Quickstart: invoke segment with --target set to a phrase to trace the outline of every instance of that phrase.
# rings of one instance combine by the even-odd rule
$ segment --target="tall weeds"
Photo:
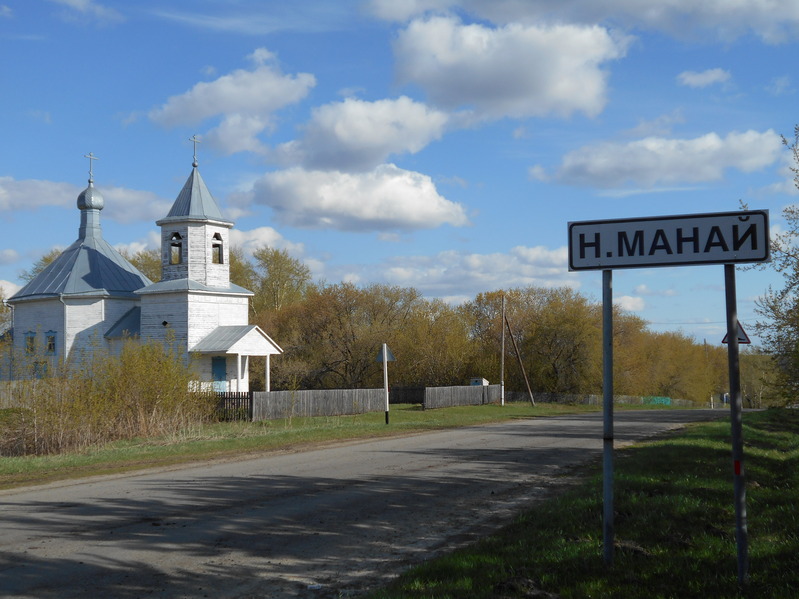
[[[98,350],[69,367],[59,365],[49,368],[44,376],[13,382],[10,387],[12,409],[0,410],[0,455],[40,455],[76,451],[118,439],[180,435],[212,418],[215,404],[213,394],[193,392],[195,378],[191,368],[168,344],[126,341],[118,357]]]

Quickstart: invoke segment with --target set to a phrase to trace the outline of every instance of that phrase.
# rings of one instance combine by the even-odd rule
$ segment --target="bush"
[[[0,446],[0,455],[49,454],[82,449],[117,439],[177,435],[210,420],[214,414],[215,402],[213,393],[197,393],[192,390],[194,377],[190,366],[170,347],[157,342],[139,343],[131,340],[125,342],[118,357],[97,350],[71,369],[61,368],[41,378],[17,382],[14,388],[13,410],[6,410],[0,422],[0,433],[4,439]]]

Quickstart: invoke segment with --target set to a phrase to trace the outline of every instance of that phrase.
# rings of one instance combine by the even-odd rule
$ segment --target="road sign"
[[[568,222],[569,248],[569,270],[609,270],[623,268],[764,262],[770,259],[768,210],[744,211],[627,219]]]
[[[384,344],[383,348],[377,353],[376,361],[382,363],[384,362],[384,356],[386,361],[390,362],[391,361],[396,361],[395,357],[389,348]]]
[[[739,344],[751,344],[751,341],[740,322],[738,320],[738,334],[737,336]],[[729,339],[729,334],[725,334],[725,335],[722,341],[723,344],[727,344]]]

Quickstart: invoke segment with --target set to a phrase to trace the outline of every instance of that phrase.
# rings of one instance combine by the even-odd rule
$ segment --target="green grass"
[[[479,424],[517,418],[527,418],[597,410],[598,407],[539,404],[534,408],[528,403],[509,403],[504,406],[492,405],[450,408],[425,411],[414,405],[397,405],[390,408],[390,424],[386,426],[384,412],[350,416],[299,418],[252,423],[240,422],[218,423],[199,426],[176,437],[119,441],[81,452],[46,456],[0,457],[0,489],[4,489],[96,475],[121,473],[154,467],[167,467],[199,461],[230,458],[236,456],[272,451],[296,450],[345,440],[374,438]],[[12,410],[0,410],[0,431],[4,419],[13,417]]]
[[[750,580],[744,588],[738,587],[729,421],[693,425],[678,434],[616,452],[615,503],[616,548],[613,568],[604,567],[602,543],[602,483],[600,467],[596,465],[580,486],[525,513],[493,537],[407,572],[388,588],[371,594],[372,599],[386,599],[531,597],[535,588],[566,598],[601,597],[646,598],[787,598],[799,596],[799,410],[774,410],[744,415],[745,463],[749,538]]]

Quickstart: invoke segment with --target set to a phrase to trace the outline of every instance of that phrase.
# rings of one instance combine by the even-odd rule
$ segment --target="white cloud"
[[[677,79],[680,84],[685,86],[697,88],[703,88],[708,86],[728,82],[731,76],[729,72],[720,68],[715,68],[699,72],[695,71],[685,71],[679,74]]]
[[[4,249],[0,251],[0,264],[12,264],[18,261],[20,257],[18,252],[13,249]]]
[[[620,296],[614,298],[612,302],[624,310],[634,312],[639,312],[644,310],[646,306],[643,298],[630,296]]]
[[[0,5],[0,18],[12,18],[13,16],[13,12],[12,10],[9,6],[5,5]]]
[[[395,46],[398,76],[401,81],[418,84],[426,90],[433,102],[449,109],[466,108],[474,110],[478,118],[495,119],[504,117],[567,116],[577,111],[593,116],[601,112],[605,106],[607,73],[601,68],[602,64],[625,55],[627,40],[614,38],[606,29],[596,26],[555,25],[549,26],[510,24],[500,28],[492,28],[478,24],[466,25],[452,17],[433,17],[415,21],[398,34]]]
[[[153,222],[161,218],[169,212],[172,202],[161,198],[154,193],[148,191],[136,190],[118,187],[96,186],[105,198],[105,206],[101,216],[122,223],[129,223],[142,221]]]
[[[294,243],[287,240],[278,232],[273,227],[258,227],[258,228],[246,231],[235,228],[231,230],[230,237],[232,245],[241,248],[246,255],[251,255],[256,250],[264,246],[279,249],[283,249],[293,254],[302,254],[304,247],[302,243]]]
[[[676,109],[670,113],[661,115],[651,120],[639,120],[638,126],[624,132],[626,137],[635,138],[654,136],[666,136],[671,134],[673,125],[685,122],[685,118],[681,109]]]
[[[315,78],[309,74],[286,75],[275,65],[270,63],[274,57],[268,50],[259,47],[248,57],[256,64],[252,70],[239,69],[209,82],[199,82],[185,93],[171,97],[161,106],[150,111],[148,116],[153,121],[165,127],[196,124],[213,117],[221,117],[222,123],[207,134],[206,139],[225,153],[261,149],[256,137],[271,125],[273,113],[279,109],[303,99],[315,84]]]
[[[277,221],[284,225],[313,228],[328,228],[352,231],[408,230],[434,228],[442,225],[465,226],[468,221],[463,207],[439,195],[430,177],[386,164],[366,173],[354,174],[335,171],[312,171],[296,168],[266,174],[253,185],[252,199],[257,203],[270,206],[274,211]]]
[[[9,298],[19,291],[22,287],[15,283],[5,280],[0,280],[0,291],[2,291],[4,299],[8,299]]]
[[[431,142],[441,137],[448,118],[445,113],[432,109],[403,95],[395,100],[383,100],[371,102],[350,98],[338,103],[328,104],[314,109],[311,122],[306,127],[303,139],[284,144],[278,148],[277,154],[283,161],[310,169],[335,169],[345,171],[373,169],[394,154],[418,152]]]
[[[577,278],[567,270],[567,251],[565,247],[554,249],[543,247],[532,247],[518,246],[505,253],[480,254],[449,250],[426,256],[397,256],[377,265],[344,266],[339,272],[327,273],[331,279],[339,280],[347,273],[357,273],[358,279],[385,282],[389,284],[417,288],[426,296],[448,298],[454,301],[464,301],[488,290],[534,285],[547,287],[564,286],[578,287]]]
[[[161,241],[160,232],[154,230],[150,230],[144,239],[127,243],[113,243],[114,248],[121,252],[124,251],[134,254],[145,250],[160,249],[161,245]]]
[[[769,93],[775,96],[781,96],[794,93],[796,91],[793,87],[791,77],[787,75],[772,79],[766,89]]]
[[[9,176],[0,176],[0,211],[32,210],[45,206],[58,206],[65,207],[71,204],[74,205],[78,195],[84,188],[68,183],[40,180],[16,180]]]
[[[51,0],[51,2],[65,6],[73,12],[65,13],[65,18],[72,20],[77,17],[96,20],[99,24],[109,24],[123,21],[124,19],[121,13],[114,9],[98,3],[93,0]]]
[[[43,207],[75,208],[75,227],[78,222],[77,197],[85,187],[67,183],[42,180],[17,180],[7,176],[0,176],[0,211],[15,212],[21,210],[33,210]],[[151,192],[115,187],[96,185],[97,190],[101,193],[105,201],[102,217],[125,223],[140,221],[155,221],[169,211],[171,203],[160,198]]]
[[[195,2],[191,3],[161,2],[168,7],[149,11],[156,17],[176,22],[191,27],[239,35],[265,36],[279,32],[319,32],[335,30],[340,31],[352,25],[351,2],[332,2],[328,0],[303,0],[299,2],[261,2],[257,1],[241,2]],[[183,11],[175,7],[178,4],[183,4],[195,12]]]
[[[756,0],[708,0],[700,3],[695,0],[643,1],[617,0],[569,0],[547,1],[497,0],[370,0],[369,6],[373,14],[384,19],[404,21],[432,11],[439,13],[448,9],[456,9],[495,23],[519,22],[524,23],[592,23],[611,22],[629,27],[663,31],[676,37],[710,35],[719,39],[730,40],[751,32],[771,44],[799,36],[799,5],[795,2],[784,2]]]
[[[721,180],[726,169],[735,169],[745,172],[753,172],[779,162],[783,149],[780,136],[772,130],[761,132],[751,131],[733,132],[723,138],[713,132],[694,139],[674,139],[651,137],[627,143],[605,143],[581,148],[564,156],[560,168],[549,178],[565,184],[608,188],[625,186],[631,184],[650,187],[680,183],[694,183]],[[530,172],[539,178],[545,174],[541,168],[533,167]]]

